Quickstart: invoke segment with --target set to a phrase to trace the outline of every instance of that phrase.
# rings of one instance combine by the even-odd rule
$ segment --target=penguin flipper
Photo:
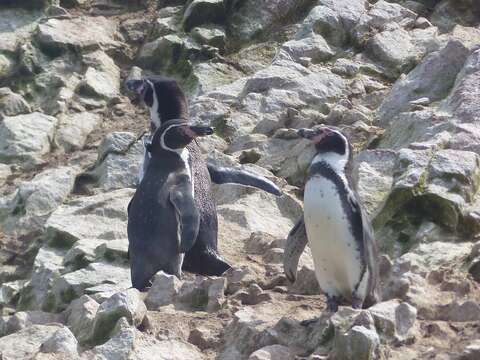
[[[282,194],[279,188],[271,181],[262,176],[243,170],[223,167],[219,167],[212,164],[206,164],[212,181],[217,184],[233,183],[250,186],[263,190],[274,195],[279,196]]]
[[[306,246],[308,241],[304,219],[303,215],[297,222],[288,235],[284,253],[283,266],[284,264],[284,271],[287,278],[291,283],[295,282],[296,278],[297,270],[299,259],[304,250]]]
[[[170,200],[174,207],[177,215],[180,239],[179,240],[179,249],[180,253],[185,253],[194,245],[199,231],[200,219],[199,213],[194,203],[192,186],[185,176],[186,181],[182,181],[174,187],[170,193]]]

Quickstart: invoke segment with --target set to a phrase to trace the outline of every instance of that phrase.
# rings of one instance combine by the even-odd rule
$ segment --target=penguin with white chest
[[[160,270],[181,277],[184,254],[193,248],[198,236],[201,217],[194,200],[195,193],[194,179],[192,175],[191,160],[186,146],[197,136],[211,135],[214,129],[204,126],[193,126],[182,120],[172,120],[166,122],[155,131],[148,149],[151,156],[149,166],[130,203],[128,215],[128,235],[132,285],[139,290],[143,289],[149,285],[151,277]]]
[[[348,140],[337,128],[322,126],[313,129],[299,129],[296,134],[313,142],[316,148],[316,154],[309,167],[304,194],[304,215],[289,234],[285,251],[284,266],[286,276],[291,282],[295,280],[298,260],[308,241],[314,262],[316,277],[322,290],[326,294],[328,310],[336,312],[339,304],[348,304],[355,308],[369,307],[377,301],[376,289],[378,276],[377,263],[377,250],[370,222],[360,203],[350,176],[350,170],[352,159],[352,149]]]

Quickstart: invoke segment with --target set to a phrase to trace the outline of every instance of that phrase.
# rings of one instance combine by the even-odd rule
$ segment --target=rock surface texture
[[[316,359],[343,360],[468,360],[479,359],[480,277],[480,4],[473,0],[170,0],[166,1],[0,0],[0,318],[0,359],[165,360],[265,360]],[[122,85],[124,79],[138,77],[143,73],[175,76],[187,93],[191,121],[216,127],[215,135],[198,140],[207,161],[222,166],[239,167],[263,175],[283,189],[280,198],[252,188],[231,184],[213,185],[219,221],[219,250],[233,268],[218,278],[185,273],[182,279],[160,272],[153,277],[151,289],[143,293],[131,288],[127,233],[127,206],[136,188],[149,114]],[[296,283],[290,284],[284,276],[282,266],[286,236],[302,212],[302,194],[306,171],[315,151],[307,141],[296,138],[295,129],[321,124],[341,127],[354,146],[353,178],[375,229],[380,255],[382,301],[363,311],[341,306],[336,314],[329,313],[317,283],[308,246],[300,258]]]

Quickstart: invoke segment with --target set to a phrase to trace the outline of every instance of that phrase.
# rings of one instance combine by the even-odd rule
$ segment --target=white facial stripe
[[[173,149],[167,146],[164,139],[165,136],[171,128],[177,127],[184,126],[184,124],[174,124],[172,125],[171,125],[164,130],[160,138],[160,143],[162,148],[166,150],[174,152],[181,155],[183,148],[179,149]]]
[[[146,81],[150,86],[152,90],[153,96],[153,104],[150,108],[149,106],[150,116],[151,122],[153,122],[157,129],[161,124],[161,121],[159,113],[159,104],[154,84],[149,80],[147,78]]]

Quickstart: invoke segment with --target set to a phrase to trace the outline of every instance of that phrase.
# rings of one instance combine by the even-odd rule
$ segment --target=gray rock
[[[22,360],[30,359],[39,351],[42,344],[47,340],[58,330],[63,326],[55,323],[50,325],[33,325],[13,334],[0,338],[0,352],[5,360],[15,359]]]
[[[372,315],[374,319],[376,328],[380,335],[389,338],[395,337],[399,339],[403,339],[407,337],[410,330],[414,326],[417,314],[417,310],[412,306],[407,303],[394,300],[390,300],[390,301],[378,303],[368,309],[368,310]]]
[[[402,27],[404,28],[411,27],[415,22],[417,15],[412,11],[401,6],[401,5],[380,0],[371,7],[368,12],[363,14],[360,18],[353,32],[357,42],[361,43],[367,39],[372,32],[381,32],[389,28],[391,29],[394,23],[398,27]]]
[[[145,303],[149,310],[157,310],[159,307],[173,303],[183,283],[174,275],[165,274],[162,270],[155,275],[153,279],[152,284],[145,299]]]
[[[271,26],[276,22],[280,22],[296,12],[300,12],[307,9],[313,2],[309,0],[302,0],[298,1],[290,0],[276,0],[260,3],[253,0],[247,0],[242,3],[238,10],[233,13],[229,24],[230,28],[230,32],[234,38],[243,41],[249,40],[253,37],[260,34]]]
[[[328,60],[336,54],[329,46],[322,36],[312,32],[309,36],[301,39],[288,41],[282,45],[280,52],[277,56],[286,56],[281,52],[283,52],[289,57],[298,62],[303,58],[310,58],[312,62],[316,63]]]
[[[81,239],[103,239],[108,240],[123,239],[127,238],[126,227],[127,216],[126,209],[129,202],[133,194],[133,190],[129,189],[122,189],[89,197],[83,197],[60,206],[50,217],[46,223],[47,231],[50,237],[71,245],[74,242]]]
[[[23,168],[29,164],[41,162],[40,156],[45,154],[51,151],[51,147],[57,122],[56,118],[36,112],[29,114],[21,115],[4,118],[0,125],[0,160],[7,163],[18,160],[23,160],[27,162],[23,164]]]
[[[84,17],[76,17],[68,19],[50,19],[38,26],[36,33],[36,37],[40,45],[45,52],[50,53],[59,53],[69,49],[77,49],[82,51],[86,50],[109,49],[119,46],[114,37],[116,30],[116,23],[112,20],[99,16],[94,18]]]
[[[195,281],[187,281],[182,284],[175,299],[175,303],[177,306],[191,310],[214,312],[220,310],[224,305],[226,300],[224,294],[226,286],[226,279],[222,277],[210,277],[196,276]]]
[[[356,0],[352,1],[344,0],[339,1],[327,0],[321,0],[310,12],[305,20],[302,28],[297,36],[301,36],[308,33],[312,30],[321,35],[331,44],[337,46],[343,46],[349,41],[351,32],[353,28],[366,10],[367,1],[363,0]]]
[[[372,360],[377,358],[377,353],[380,343],[378,335],[374,330],[366,328],[362,326],[355,325],[344,334],[338,334],[335,338],[334,353],[336,359],[349,360]]]
[[[226,13],[225,5],[223,0],[193,0],[188,6],[185,11],[183,17],[183,22],[186,32],[197,26],[210,23],[222,23],[225,21]]]
[[[83,95],[111,99],[119,95],[120,87],[120,70],[111,58],[102,51],[99,50],[83,56],[84,63],[88,67],[86,71],[84,79],[78,86],[78,92]]]
[[[98,179],[97,183],[106,191],[128,187],[135,187],[137,184],[141,161],[143,157],[144,148],[142,142],[137,140],[133,134],[125,132],[115,132],[107,135],[99,146],[98,164],[92,172],[93,176]]]
[[[24,285],[25,284],[25,280],[15,280],[17,281],[5,282],[0,286],[0,306],[3,306],[12,305],[12,303],[18,296],[21,289]]]
[[[73,301],[68,307],[65,312],[66,319],[67,319],[66,323],[80,343],[83,344],[89,340],[93,327],[96,313],[100,305],[94,300],[87,295],[84,295]]]
[[[0,88],[0,114],[8,116],[14,116],[29,113],[31,112],[31,108],[27,101],[20,95],[15,93],[8,88]]]
[[[205,59],[213,56],[214,52],[202,51],[202,48],[187,38],[182,38],[176,34],[170,34],[148,43],[144,44],[138,56],[138,62],[139,66],[159,72],[164,72],[168,71],[181,74],[187,74],[191,72],[192,68],[192,61],[202,58]]]
[[[237,353],[238,358],[242,358],[247,356],[257,350],[269,345],[273,345],[277,343],[276,334],[270,328],[281,319],[282,315],[277,313],[270,303],[262,303],[254,307],[246,306],[234,314],[233,321],[231,321],[225,330],[225,347],[223,351],[220,355],[220,358],[229,358],[227,355],[232,352]]]
[[[20,311],[9,317],[8,321],[6,322],[5,335],[15,333],[21,330],[29,327],[33,325],[43,325],[51,323],[61,323],[65,320],[61,314],[56,314],[39,311]]]
[[[211,26],[207,26],[197,27],[191,30],[191,34],[194,39],[198,42],[203,45],[207,45],[215,47],[221,50],[225,49],[225,43],[226,37],[225,30],[218,26],[209,25]]]
[[[57,331],[44,342],[41,344],[40,351],[44,353],[61,353],[70,356],[74,358],[78,356],[78,352],[77,348],[78,344],[77,340],[71,331],[68,328],[64,327]]]
[[[475,340],[470,343],[470,344],[466,346],[459,358],[459,360],[474,360],[480,356],[480,342],[479,340]]]
[[[0,186],[4,184],[8,177],[12,174],[11,167],[10,165],[4,164],[0,164]]]
[[[76,176],[80,169],[73,167],[63,167],[61,168],[45,170],[37,175],[30,181],[21,183],[18,188],[13,198],[8,205],[9,209],[9,216],[3,223],[4,231],[8,233],[26,234],[35,231],[40,230],[50,214],[58,208],[67,198],[73,189]]]
[[[440,100],[445,97],[452,86],[458,73],[461,69],[469,53],[468,49],[459,41],[450,41],[444,48],[439,51],[429,55],[404,78],[399,79],[394,85],[392,89],[379,108],[380,122],[382,126],[388,125],[397,114],[408,109],[409,102],[420,98],[427,97],[432,101]]]
[[[85,145],[88,135],[95,130],[100,123],[101,117],[97,114],[86,112],[78,113],[66,115],[59,117],[59,128],[56,135],[56,141],[65,151],[70,152],[76,150],[81,150]]]
[[[439,306],[437,310],[437,317],[442,320],[449,321],[457,322],[480,321],[480,305],[474,300],[466,300],[462,302],[456,300],[451,303],[443,306]]]
[[[19,303],[18,305],[19,309],[41,309],[47,311],[55,311],[49,291],[52,287],[54,282],[60,277],[60,271],[64,269],[63,262],[64,251],[44,246],[39,249],[34,261],[31,277],[22,289],[20,295]]]
[[[100,292],[104,292],[108,290],[113,291],[120,291],[123,289],[128,288],[131,284],[129,267],[103,262],[95,262],[82,269],[62,275],[54,282],[50,295],[53,299],[53,303],[58,310],[64,310],[71,301],[85,294],[94,294]],[[108,288],[102,287],[96,289],[98,285],[106,285]]]
[[[475,122],[478,117],[478,111],[480,110],[477,100],[478,90],[475,86],[480,77],[480,50],[476,50],[469,56],[457,77],[455,85],[445,103],[445,108],[452,112],[454,116],[464,122],[470,123]]]
[[[179,340],[168,340],[160,341],[144,333],[141,333],[134,328],[130,327],[126,319],[122,318],[118,322],[115,330],[115,334],[109,341],[82,354],[86,359],[91,358],[97,358],[109,360],[125,360],[129,359],[160,360],[181,360],[185,359],[200,360],[204,359],[200,351],[194,346]]]
[[[140,293],[137,289],[131,288],[130,289],[117,293],[101,304],[95,316],[95,317],[91,341],[99,345],[109,339],[114,327],[118,320],[124,318],[132,325],[136,327],[140,325],[148,310],[140,297]]]
[[[287,346],[279,345],[270,345],[272,346],[267,346],[260,349],[251,354],[248,359],[251,360],[288,360],[293,359],[294,355]]]

